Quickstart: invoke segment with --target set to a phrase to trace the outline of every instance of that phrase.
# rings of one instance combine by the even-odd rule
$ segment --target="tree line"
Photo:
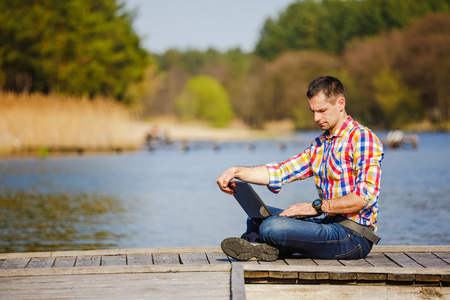
[[[0,86],[3,90],[19,92],[40,92],[48,94],[56,93],[94,97],[100,95],[112,97],[122,101],[131,101],[126,97],[129,85],[143,78],[149,57],[147,51],[140,46],[140,39],[132,27],[132,14],[114,0],[73,0],[69,1],[49,0],[26,0],[16,1],[0,0]]]
[[[275,19],[268,18],[261,31],[261,36],[255,48],[255,53],[267,60],[272,60],[287,50],[313,50],[322,51],[327,53],[340,54],[345,50],[349,42],[355,38],[375,36],[384,31],[403,28],[409,25],[413,20],[434,12],[450,12],[450,0],[434,0],[430,1],[420,0],[348,0],[344,1],[334,0],[324,0],[320,1],[310,0],[304,0],[293,3]]]
[[[347,88],[348,111],[353,117],[367,125],[391,128],[450,129],[449,89],[450,75],[450,0],[321,0],[296,0],[275,18],[266,20],[262,25],[260,38],[252,53],[245,53],[238,48],[222,52],[212,49],[204,51],[171,49],[158,56],[141,48],[140,38],[132,28],[133,13],[128,11],[117,0],[32,0],[14,1],[0,0],[0,89],[8,91],[54,93],[95,97],[100,95],[142,107],[142,116],[176,115],[184,119],[202,119],[216,126],[225,126],[234,117],[253,127],[262,127],[267,121],[293,120],[297,129],[317,128],[311,118],[305,95],[308,83],[316,77],[327,74],[340,78]]]
[[[180,114],[175,99],[188,81],[197,75],[208,75],[220,82],[228,93],[230,102],[236,116],[251,126],[261,128],[267,121],[293,120],[297,129],[312,129],[317,127],[312,120],[306,98],[306,87],[312,79],[326,74],[339,77],[347,88],[347,109],[351,115],[365,124],[382,128],[396,128],[426,130],[437,129],[449,129],[450,118],[449,88],[446,82],[450,82],[450,5],[448,0],[424,1],[379,0],[343,1],[330,0],[316,1],[296,1],[281,12],[277,20],[267,19],[261,31],[261,36],[253,54],[234,49],[222,53],[212,49],[201,52],[194,49],[185,51],[170,50],[156,58],[159,69],[158,87],[146,97],[146,114]]]

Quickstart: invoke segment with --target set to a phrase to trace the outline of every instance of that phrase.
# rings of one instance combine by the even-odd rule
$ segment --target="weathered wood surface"
[[[207,247],[203,248],[173,248],[139,249],[100,250],[92,251],[71,251],[24,253],[12,253],[0,254],[0,276],[5,277],[13,270],[24,270],[29,271],[39,269],[70,269],[94,267],[120,267],[143,266],[201,266],[227,265],[237,262],[225,254],[217,247]],[[375,247],[366,259],[352,260],[330,260],[303,258],[296,256],[273,262],[253,261],[245,262],[245,266],[259,266],[258,270],[265,267],[278,266],[282,269],[288,266],[303,270],[313,268],[320,270],[324,268],[329,269],[350,270],[357,267],[369,270],[388,268],[392,274],[395,270],[399,274],[404,274],[406,270],[415,269],[413,270],[443,269],[445,274],[450,270],[450,246],[385,247]]]
[[[110,299],[230,299],[230,277],[229,272],[184,272],[182,273],[153,273],[119,274],[80,275],[46,276],[8,277],[0,280],[0,299],[72,299],[85,298]]]
[[[314,285],[284,285],[272,284],[268,285],[260,284],[246,284],[245,288],[247,300],[256,300],[265,299],[276,300],[319,299],[347,300],[374,299],[397,299],[402,300],[421,299],[450,299],[450,287],[413,286],[405,285],[336,285],[328,285],[324,286]]]
[[[303,258],[296,256],[271,262],[252,261],[246,262],[237,262],[226,255],[217,247],[97,250],[93,251],[73,251],[0,254],[0,299],[55,298],[62,298],[69,291],[72,298],[94,297],[99,298],[123,297],[130,298],[174,298],[219,299],[224,298],[245,299],[247,286],[243,283],[287,283],[304,285],[326,283],[328,287],[335,284],[363,284],[388,285],[441,286],[448,287],[450,283],[450,246],[375,247],[368,257],[358,260],[326,260]],[[256,292],[252,295],[260,295],[262,289],[250,287]],[[445,290],[442,294],[447,295]]]

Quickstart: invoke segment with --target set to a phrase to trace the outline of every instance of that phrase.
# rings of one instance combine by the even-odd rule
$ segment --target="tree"
[[[418,123],[425,118],[443,127],[448,126],[450,111],[449,91],[450,69],[450,56],[448,52],[450,45],[450,14],[434,14],[413,22],[411,26],[401,31],[393,31],[384,33],[378,38],[355,41],[345,54],[345,64],[355,82],[364,105],[358,113],[372,124],[383,124],[387,126],[404,126],[408,123]],[[394,114],[393,110],[398,110]]]
[[[225,127],[231,120],[234,114],[231,108],[226,90],[223,87],[217,80],[212,77],[204,75],[200,75],[190,79],[186,84],[177,100],[177,104],[182,118],[186,120],[198,119],[206,121],[216,127]]]
[[[132,17],[116,0],[75,0],[69,1],[47,0],[34,0],[14,1],[0,0],[0,67],[4,75],[1,84],[4,90],[21,91],[37,91],[47,93],[66,93],[74,95],[104,95],[122,99],[129,84],[142,79],[147,62],[148,53],[140,46],[140,40],[131,27]]]
[[[417,121],[417,116],[419,103],[418,99],[408,87],[400,80],[399,75],[388,68],[382,68],[380,72],[373,77],[372,82],[375,91],[374,96],[375,100],[380,107],[383,114],[383,122],[386,128],[401,128],[410,122]]]
[[[264,123],[268,121],[278,121],[286,119],[294,120],[298,129],[314,128],[314,121],[312,120],[306,97],[307,88],[309,83],[315,78],[324,75],[328,75],[339,70],[339,63],[336,57],[328,54],[305,51],[299,51],[297,52],[286,52],[272,62],[265,63],[255,67],[245,86],[251,89],[252,91],[242,104],[246,109],[243,113],[239,109],[238,114],[243,118],[245,122],[255,127],[263,127]]]
[[[334,54],[341,54],[348,42],[355,38],[372,37],[386,30],[403,28],[407,26],[415,19],[434,12],[450,12],[450,4],[448,0],[437,0],[433,1],[421,0],[324,0],[320,1],[310,0],[301,0],[293,3],[287,7],[285,11],[281,12],[278,19],[267,19],[262,28],[260,38],[255,48],[255,54],[267,60],[272,60],[285,51],[300,50],[316,50]]]
[[[420,96],[427,111],[430,118],[441,125],[446,126],[450,121],[450,89],[449,85],[450,79],[450,14],[434,14],[413,23],[410,28],[406,29],[403,34],[403,42],[402,44],[403,54],[397,58],[395,66],[400,72],[402,78],[407,85]]]

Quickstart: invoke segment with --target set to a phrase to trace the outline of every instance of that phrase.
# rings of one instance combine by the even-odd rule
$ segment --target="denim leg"
[[[248,216],[246,223],[247,227],[246,232],[240,237],[252,242],[262,242],[259,238],[259,228],[263,220],[255,220],[249,217]],[[276,216],[284,210],[274,207],[268,206],[269,211]]]
[[[283,252],[297,252],[305,256],[313,258],[332,259],[355,259],[365,257],[371,251],[372,244],[360,235],[326,218],[322,219],[313,218],[301,220],[283,217],[269,217],[260,224],[259,231],[259,236],[260,240],[278,248]]]

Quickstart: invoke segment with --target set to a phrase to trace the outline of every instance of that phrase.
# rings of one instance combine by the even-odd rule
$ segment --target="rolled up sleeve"
[[[384,156],[382,143],[379,140],[371,131],[362,131],[358,137],[357,146],[354,153],[354,157],[357,164],[355,164],[357,176],[355,189],[354,193],[360,197],[366,200],[370,203],[377,200],[380,190],[381,167],[381,163]]]
[[[269,185],[267,186],[272,192],[277,193],[281,190],[282,185],[288,183],[310,177],[312,176],[312,173],[310,165],[310,161],[308,153],[308,150],[297,155],[292,157],[285,161],[281,163],[272,162],[267,164],[266,165],[269,173],[270,179]]]

